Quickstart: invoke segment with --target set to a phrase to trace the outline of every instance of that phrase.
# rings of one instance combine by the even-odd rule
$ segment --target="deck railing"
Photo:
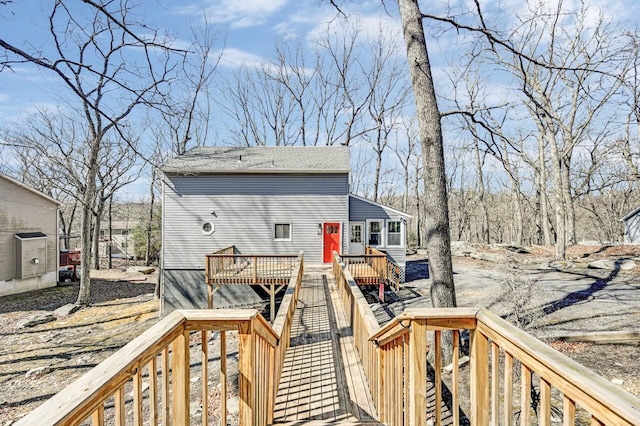
[[[248,285],[260,285],[270,296],[270,321],[273,325],[275,318],[275,296],[284,286],[288,284],[291,277],[296,275],[295,265],[302,261],[303,253],[287,255],[249,255],[235,254],[235,247],[231,246],[213,254],[206,255],[205,264],[205,280],[208,287],[208,309],[213,308],[213,294],[223,285],[243,284]]]
[[[470,402],[466,410],[473,425],[515,424],[528,425],[534,415],[539,425],[551,425],[552,417],[561,418],[564,425],[587,424],[640,425],[640,400],[485,309],[456,308],[450,309],[409,309],[380,329],[366,310],[361,293],[347,270],[339,265],[336,257],[334,261],[334,271],[354,334],[356,344],[378,412],[379,421],[389,425],[425,424],[428,416],[437,425],[443,424],[443,382],[441,349],[445,341],[451,342],[452,357],[448,408],[453,426],[460,424],[459,409],[462,392],[469,393]],[[470,380],[462,382],[459,366],[460,333],[466,329],[469,334]],[[433,351],[433,385],[436,401],[427,408],[427,351]],[[452,339],[443,339],[444,331],[452,331]]]
[[[236,309],[174,311],[124,347],[18,422],[17,425],[76,425],[90,419],[93,425],[111,424],[156,425],[184,425],[193,424],[191,406],[194,401],[201,404],[201,425],[209,424],[210,369],[209,336],[211,331],[219,331],[220,345],[219,371],[220,404],[218,408],[221,424],[227,425],[227,377],[227,331],[238,332],[238,363],[239,425],[265,425],[273,422],[273,410],[285,352],[289,344],[290,328],[303,272],[303,260],[301,256],[288,286],[273,328],[256,310]],[[199,368],[199,381],[202,389],[200,395],[190,395],[191,375]],[[148,388],[142,386],[146,377]]]
[[[341,255],[340,260],[348,269],[358,284],[388,284],[398,290],[401,277],[400,267],[388,258],[386,254],[374,248],[367,246],[363,255]]]
[[[212,254],[206,255],[206,280],[209,285],[226,284],[239,284],[264,285],[273,283],[280,284],[287,283],[291,275],[291,272],[299,256],[298,254],[278,255],[236,254],[224,253],[226,254]]]

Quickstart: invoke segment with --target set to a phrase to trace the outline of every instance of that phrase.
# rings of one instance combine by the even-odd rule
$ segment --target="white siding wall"
[[[347,237],[345,229],[348,219],[348,174],[334,175],[223,175],[201,176],[166,176],[163,205],[163,264],[165,270],[178,269],[204,269],[204,255],[234,244],[241,253],[258,254],[293,254],[305,250],[305,264],[322,263],[322,236],[318,234],[318,224],[324,222],[340,222],[343,228],[343,248]],[[291,223],[292,241],[273,241],[273,224],[277,223]],[[201,227],[205,221],[212,221],[216,230],[210,235],[202,234]]]
[[[12,294],[54,286],[57,284],[58,270],[58,208],[57,204],[5,179],[0,176],[0,295]],[[15,279],[15,233],[42,232],[47,235],[46,258],[46,273],[39,277],[23,280]]]

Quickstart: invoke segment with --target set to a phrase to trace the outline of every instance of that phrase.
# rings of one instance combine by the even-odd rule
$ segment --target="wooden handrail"
[[[513,424],[517,412],[523,424],[528,424],[531,414],[533,375],[539,384],[538,420],[541,425],[551,425],[551,397],[553,388],[562,393],[563,423],[573,425],[578,414],[590,418],[591,424],[640,425],[640,400],[484,308],[449,308],[445,309],[419,308],[407,309],[382,327],[367,327],[362,318],[368,315],[360,300],[361,292],[355,283],[349,285],[349,273],[334,256],[334,273],[355,335],[369,331],[368,341],[373,348],[356,339],[356,344],[378,413],[378,420],[389,425],[422,424],[426,423],[426,367],[428,350],[433,352],[435,400],[432,415],[436,425],[442,424],[442,359],[443,331],[453,331],[453,360],[451,367],[452,421],[454,425],[460,424],[459,412],[460,386],[467,386],[471,397],[467,413],[472,423],[478,425],[497,424],[500,417],[504,418],[505,424]],[[460,330],[469,330],[470,381],[462,383],[458,367]],[[520,389],[514,389],[514,367],[516,359],[521,364]],[[521,393],[519,407],[512,407],[516,390]],[[432,345],[427,344],[427,333],[432,334]]]
[[[388,284],[393,286],[398,291],[400,283],[400,267],[390,260],[389,256],[381,251],[366,245],[365,253],[361,255],[349,254],[341,254],[339,259],[350,267],[356,281],[362,284]],[[371,276],[370,270],[375,271],[375,277]]]
[[[224,248],[212,253],[212,254],[216,255],[217,254],[234,254],[236,253],[236,249],[234,245],[232,245],[225,248]]]
[[[106,403],[114,398],[114,415],[122,425],[128,413],[132,413],[134,425],[143,425],[142,370],[149,372],[149,396],[148,405],[151,424],[157,424],[158,417],[162,417],[162,424],[190,424],[190,367],[192,363],[191,342],[194,332],[199,332],[201,348],[202,421],[206,424],[208,413],[208,344],[208,331],[220,331],[221,403],[221,422],[226,425],[226,331],[238,330],[238,366],[241,425],[266,425],[272,423],[277,389],[286,349],[289,345],[290,328],[302,277],[304,256],[301,252],[297,257],[295,273],[291,278],[277,323],[278,332],[255,309],[176,310],[135,339],[19,421],[16,425],[56,425],[79,424],[90,417],[94,424],[104,424]],[[125,387],[128,383],[133,385],[133,401],[125,400]],[[158,363],[163,375],[159,381]],[[161,395],[161,409],[157,399]]]
[[[640,400],[609,381],[504,320],[495,314],[486,309],[482,309],[477,313],[478,326],[477,330],[497,345],[520,361],[533,371],[539,374],[554,387],[587,410],[600,421],[606,424],[619,424],[623,421],[633,424],[640,424]]]

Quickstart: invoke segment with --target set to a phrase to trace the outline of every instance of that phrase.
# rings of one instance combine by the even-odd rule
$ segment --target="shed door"
[[[341,254],[340,247],[340,223],[323,223],[323,262],[328,263],[332,262],[332,252],[336,251]]]
[[[363,255],[365,252],[364,229],[364,224],[360,222],[350,222],[349,247],[349,254],[359,255]]]

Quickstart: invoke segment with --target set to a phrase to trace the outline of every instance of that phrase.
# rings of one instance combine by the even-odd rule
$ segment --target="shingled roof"
[[[350,163],[349,148],[342,146],[337,147],[331,146],[315,147],[272,146],[268,147],[199,147],[191,149],[184,154],[168,161],[162,168],[163,172],[169,174],[207,174],[250,173],[302,173],[309,174],[348,173],[350,169]]]

